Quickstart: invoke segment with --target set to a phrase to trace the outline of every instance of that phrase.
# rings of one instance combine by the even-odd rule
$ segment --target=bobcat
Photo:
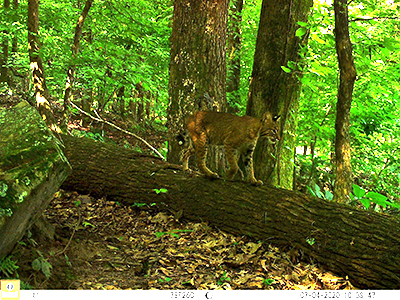
[[[227,172],[227,177],[232,180],[238,171],[243,178],[243,174],[239,168],[235,152],[237,151],[244,156],[244,164],[251,183],[257,185],[262,185],[263,181],[255,179],[253,165],[253,152],[260,136],[268,136],[279,141],[278,126],[278,122],[279,116],[272,117],[271,113],[267,112],[260,118],[245,116],[242,117],[226,113],[210,111],[200,111],[187,117],[186,122],[186,131],[190,135],[189,146],[182,151],[181,159],[184,171],[188,170],[188,162],[191,155],[196,153],[198,166],[200,170],[206,177],[213,178],[218,178],[218,175],[207,168],[205,160],[207,151],[207,145],[223,145],[230,168]],[[182,144],[183,140],[181,135],[180,141]]]

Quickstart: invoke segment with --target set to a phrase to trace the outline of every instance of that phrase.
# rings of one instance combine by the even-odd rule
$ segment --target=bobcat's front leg
[[[195,142],[196,152],[199,170],[207,177],[210,178],[219,178],[218,174],[215,173],[210,170],[206,165],[207,144],[207,138],[205,132],[203,132]]]
[[[253,158],[253,154],[255,147],[256,143],[253,144],[249,146],[249,147],[244,154],[244,163],[246,170],[247,175],[248,173],[250,183],[256,185],[263,185],[263,183],[261,180],[257,180],[255,177],[254,173]]]

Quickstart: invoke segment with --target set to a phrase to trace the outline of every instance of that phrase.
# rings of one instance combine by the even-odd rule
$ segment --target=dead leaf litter
[[[35,240],[35,236],[27,236],[17,245],[11,257],[18,261],[20,279],[34,289],[212,289],[262,289],[266,290],[303,289],[351,289],[351,285],[347,280],[325,271],[315,265],[298,260],[299,254],[294,248],[284,253],[276,247],[241,236],[235,236],[215,229],[204,223],[191,223],[178,221],[173,216],[160,211],[155,207],[139,204],[128,206],[104,199],[95,199],[90,196],[59,190],[43,216],[56,227],[56,241],[43,240],[39,242]],[[51,265],[51,275],[47,276],[40,270],[36,271],[32,267],[32,262],[39,257]]]

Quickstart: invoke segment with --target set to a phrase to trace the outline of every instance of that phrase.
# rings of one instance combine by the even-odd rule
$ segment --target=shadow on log
[[[229,233],[247,236],[282,247],[294,247],[313,257],[326,268],[342,276],[347,276],[354,285],[361,288],[384,289],[400,288],[400,250],[400,220],[386,215],[355,209],[344,205],[315,198],[291,191],[268,186],[256,187],[243,182],[234,182],[220,179],[211,181],[201,176],[184,174],[177,165],[170,164],[154,157],[134,153],[129,150],[87,139],[64,136],[65,154],[73,168],[73,172],[63,184],[63,188],[90,194],[127,204],[140,203],[156,203],[176,212],[182,211],[185,219],[196,222],[205,222]],[[166,193],[156,193],[154,189],[167,189]]]

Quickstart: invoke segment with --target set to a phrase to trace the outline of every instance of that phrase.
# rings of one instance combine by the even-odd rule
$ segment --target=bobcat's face
[[[261,120],[262,124],[260,131],[260,136],[267,137],[271,138],[272,141],[275,141],[280,140],[279,129],[279,125],[278,121],[280,117],[281,116],[272,116],[270,112],[266,112],[263,116]]]

